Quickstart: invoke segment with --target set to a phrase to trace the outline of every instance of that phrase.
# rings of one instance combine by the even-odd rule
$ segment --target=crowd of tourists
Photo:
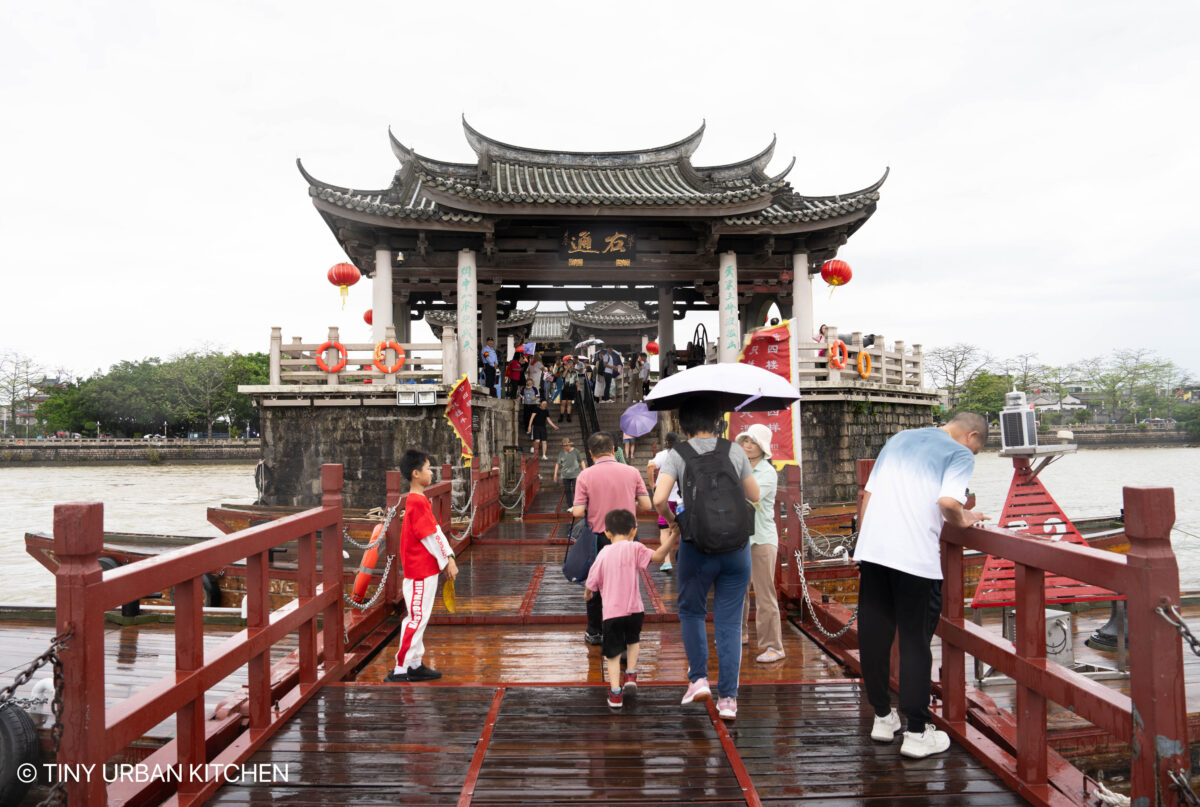
[[[528,351],[519,346],[505,362],[496,350],[494,338],[488,337],[480,353],[480,382],[494,396],[521,400],[527,406],[535,406],[540,400],[558,406],[559,422],[570,420],[577,389],[586,382],[597,402],[626,401],[641,401],[649,390],[649,357],[643,352],[628,359],[611,347],[603,347],[593,357],[562,354],[549,357],[541,352]]]
[[[618,459],[620,450],[610,434],[601,431],[588,438],[587,461],[566,438],[554,468],[554,482],[561,480],[578,527],[574,547],[594,548],[582,580],[587,618],[583,642],[600,646],[608,674],[607,705],[617,710],[638,686],[639,647],[644,615],[638,576],[654,562],[677,579],[679,627],[688,663],[686,688],[680,705],[713,699],[706,620],[711,595],[717,660],[716,709],[721,719],[736,720],[743,645],[750,643],[749,594],[755,597],[755,662],[769,666],[787,658],[774,582],[779,542],[775,524],[777,473],[771,462],[771,429],[753,424],[732,441],[720,436],[723,415],[714,398],[696,394],[679,405],[679,421],[686,440],[671,433],[644,473]],[[901,755],[919,759],[947,750],[949,735],[935,728],[929,708],[932,667],[931,641],[941,605],[940,532],[945,522],[968,527],[985,517],[965,508],[967,483],[987,436],[987,422],[977,414],[961,413],[944,426],[900,432],[886,443],[866,484],[854,557],[860,571],[858,630],[865,694],[875,716],[869,737],[887,744],[902,732]],[[422,636],[430,615],[440,569],[453,578],[458,572],[443,533],[419,496],[430,479],[428,456],[410,450],[400,466],[413,485],[401,537],[408,611],[390,681],[426,681],[442,675],[422,664]],[[654,551],[638,541],[637,512],[653,509],[658,514],[659,546]],[[889,674],[893,637],[898,637],[900,665],[899,711],[891,706]],[[410,581],[413,568],[425,577]]]

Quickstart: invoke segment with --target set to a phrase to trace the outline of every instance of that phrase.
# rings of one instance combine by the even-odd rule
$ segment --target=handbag
[[[562,572],[569,583],[584,584],[598,552],[596,536],[587,525],[586,515],[577,521],[573,520],[569,529],[567,547],[562,565]]]

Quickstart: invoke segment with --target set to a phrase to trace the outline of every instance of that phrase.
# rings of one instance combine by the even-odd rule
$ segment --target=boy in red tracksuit
[[[433,514],[430,502],[424,495],[425,488],[433,482],[428,454],[411,448],[401,459],[400,470],[410,483],[400,535],[400,553],[403,573],[402,592],[407,605],[408,615],[403,624],[394,670],[384,678],[389,682],[420,682],[439,678],[443,674],[423,664],[423,635],[435,603],[439,573],[443,567],[451,579],[457,577],[458,569],[447,539]]]

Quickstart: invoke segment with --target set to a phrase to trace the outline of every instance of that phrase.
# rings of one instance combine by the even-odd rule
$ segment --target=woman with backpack
[[[751,552],[748,540],[754,528],[752,505],[757,505],[759,489],[746,453],[740,446],[716,435],[720,410],[714,398],[699,394],[684,401],[679,408],[680,424],[689,440],[673,448],[661,465],[652,502],[661,517],[670,525],[679,522],[682,536],[676,561],[679,618],[682,637],[689,664],[689,685],[681,704],[709,700],[712,696],[707,676],[708,647],[705,623],[709,591],[714,594],[714,627],[719,669],[717,708],[721,719],[735,719],[741,658],[741,614],[751,572]],[[683,501],[676,514],[669,509],[668,498],[677,481]]]

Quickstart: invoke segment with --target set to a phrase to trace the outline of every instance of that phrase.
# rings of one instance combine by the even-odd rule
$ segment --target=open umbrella
[[[575,353],[581,353],[583,348],[602,345],[604,344],[604,340],[596,338],[592,338],[581,341],[575,345]]]
[[[620,417],[619,423],[622,432],[632,437],[639,437],[651,432],[658,422],[657,412],[650,411],[646,404],[638,402],[627,408]]]
[[[766,411],[786,408],[799,399],[799,394],[786,379],[772,372],[752,365],[739,363],[719,363],[693,367],[660,380],[645,400],[651,410],[665,410],[677,408],[682,401],[691,396],[704,394],[716,398],[722,411]]]

